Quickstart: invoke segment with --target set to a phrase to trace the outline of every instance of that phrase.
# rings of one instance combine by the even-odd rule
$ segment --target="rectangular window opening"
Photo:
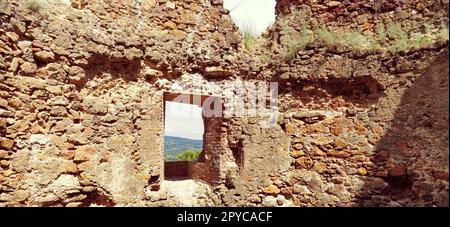
[[[198,162],[203,150],[204,122],[202,114],[202,106],[193,104],[191,100],[182,98],[178,100],[173,94],[165,95],[164,104],[164,171],[165,171],[164,175],[166,180],[179,180],[192,178],[191,173],[191,166]]]

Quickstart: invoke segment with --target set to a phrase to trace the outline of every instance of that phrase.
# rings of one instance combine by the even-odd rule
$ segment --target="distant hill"
[[[187,150],[202,150],[203,144],[203,140],[194,140],[185,138],[169,136],[165,136],[164,139],[164,155],[165,159],[169,159],[177,156],[177,154],[181,153]]]

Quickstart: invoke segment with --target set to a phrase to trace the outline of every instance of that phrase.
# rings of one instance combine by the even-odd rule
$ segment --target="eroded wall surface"
[[[291,60],[269,63],[258,60],[262,53],[246,51],[241,36],[218,0],[204,1],[41,1],[39,10],[24,1],[0,1],[0,206],[156,206],[179,205],[160,188],[163,180],[163,92],[187,92],[210,95],[237,94],[230,85],[238,81],[251,84],[279,82],[278,109],[279,113],[272,128],[261,127],[261,116],[225,117],[216,122],[206,141],[212,163],[205,165],[218,175],[199,176],[210,178],[210,188],[198,193],[205,195],[198,205],[225,206],[448,206],[448,42],[438,42],[428,47],[394,54],[331,49],[319,44],[301,51]],[[392,15],[397,20],[421,20],[448,7],[448,1],[407,2],[396,6],[382,1],[378,15]],[[346,26],[348,21],[339,20],[339,15],[367,15],[354,25],[364,27],[373,22],[371,7],[358,2],[343,13],[338,1],[299,1],[314,15],[325,14]],[[277,40],[284,39],[276,24],[266,36],[274,42],[273,58],[277,56]],[[278,11],[291,15],[279,0]],[[407,18],[412,9],[417,11],[415,18]]]

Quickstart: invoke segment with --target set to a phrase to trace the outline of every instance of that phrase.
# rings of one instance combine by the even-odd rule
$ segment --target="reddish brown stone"
[[[388,173],[389,171],[389,175],[397,177],[399,176],[403,176],[407,174],[407,165],[403,164],[399,164],[393,167],[389,168]]]
[[[388,176],[388,172],[385,170],[381,170],[383,171],[377,171],[374,175],[374,176],[379,177],[387,177]]]
[[[390,156],[390,155],[389,151],[385,150],[381,150],[377,152],[375,156],[375,161],[380,162],[388,161],[388,160]]]
[[[339,136],[342,132],[342,131],[341,127],[333,127],[330,129],[333,135],[335,136]]]
[[[331,149],[327,151],[327,156],[332,157],[343,158],[347,158],[351,156],[348,152],[344,151],[339,151],[332,149]]]
[[[433,172],[433,176],[437,179],[443,180],[447,180],[448,182],[449,178],[449,174],[447,170],[447,172],[438,170],[434,170]]]
[[[285,187],[287,188],[283,188],[280,190],[281,194],[286,195],[284,196],[289,196],[293,194],[292,188],[290,187]]]

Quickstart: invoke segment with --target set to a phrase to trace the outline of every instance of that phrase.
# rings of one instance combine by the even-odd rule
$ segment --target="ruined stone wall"
[[[221,96],[234,92],[226,84],[240,81],[252,84],[279,82],[278,110],[280,114],[271,128],[261,127],[261,116],[226,117],[210,121],[211,133],[205,135],[206,155],[201,160],[210,171],[195,167],[199,174],[216,173],[197,177],[211,183],[212,190],[206,193],[211,200],[206,205],[231,206],[448,206],[448,41],[425,48],[394,54],[330,49],[320,44],[302,50],[291,60],[268,63],[257,60],[261,53],[246,51],[239,33],[219,1],[43,1],[42,8],[36,9],[23,1],[3,0],[0,4],[0,206],[153,206],[176,205],[160,189],[163,179],[163,110],[164,92],[182,92]],[[301,4],[340,19],[337,1],[323,1],[327,8],[310,1]],[[377,16],[413,9],[421,2],[382,9]],[[416,14],[425,17],[448,6],[443,0],[441,9],[422,1],[426,6]],[[362,1],[350,1],[356,4],[354,12],[375,15]],[[278,46],[277,23],[267,35],[267,39]],[[289,15],[282,6],[284,1],[279,1],[279,11]],[[348,26],[345,21],[337,20],[337,25]],[[271,57],[276,58],[278,49],[274,48]],[[312,9],[312,15],[323,15]],[[221,89],[211,86],[213,81]],[[391,1],[381,1],[382,5]]]

